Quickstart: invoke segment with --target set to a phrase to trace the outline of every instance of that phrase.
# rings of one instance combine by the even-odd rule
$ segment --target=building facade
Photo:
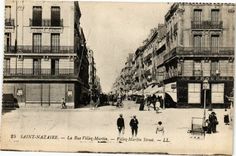
[[[209,4],[205,3],[204,4],[198,3],[174,3],[165,16],[165,24],[167,29],[166,38],[166,44],[167,52],[164,56],[165,75],[164,80],[165,90],[170,92],[171,96],[175,99],[178,105],[191,105],[196,106],[200,105],[203,106],[203,80],[208,80],[210,86],[206,93],[207,101],[207,105],[214,107],[221,106],[225,107],[225,104],[229,104],[225,97],[233,91],[234,73],[234,26],[235,14],[234,16],[235,9],[233,4],[219,4],[213,3]]]
[[[20,106],[57,106],[61,103],[61,99],[65,98],[67,104],[72,107],[78,107],[82,100],[84,95],[88,93],[88,60],[86,42],[79,20],[80,20],[81,14],[78,2],[54,1],[41,1],[7,0],[5,6],[5,32],[4,55],[4,73],[3,94],[13,94],[17,99]]]
[[[159,24],[157,28],[152,30],[150,34],[141,47],[136,50],[133,59],[133,63],[130,72],[133,80],[132,93],[138,95],[146,94],[146,90],[150,91],[148,87],[152,83],[158,86],[151,89],[160,92],[169,94],[173,101],[175,101],[179,107],[203,107],[204,99],[203,80],[207,81],[209,85],[206,92],[206,103],[208,107],[225,107],[230,104],[226,96],[232,96],[234,81],[234,32],[235,26],[233,21],[235,20],[235,4],[210,3],[174,3],[165,15],[165,24]]]

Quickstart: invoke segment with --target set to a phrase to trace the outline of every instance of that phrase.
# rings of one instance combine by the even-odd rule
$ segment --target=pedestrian
[[[139,111],[143,111],[144,109],[145,101],[144,96],[141,96],[139,101],[140,103]]]
[[[100,98],[102,97],[99,95],[95,98],[97,98],[95,107],[97,108],[101,103],[100,99],[101,100]]]
[[[217,113],[213,112],[209,115],[209,120],[208,118],[209,122],[208,126],[209,124],[208,129],[209,127],[208,132],[208,133],[212,133],[210,132],[216,133],[216,126],[218,125],[217,116],[216,118],[216,114]]]
[[[117,120],[117,126],[119,134],[119,136],[123,135],[124,134],[125,126],[124,119],[122,114],[120,114],[119,118]]]
[[[161,141],[162,137],[163,139],[164,133],[164,126],[163,128],[162,123],[163,122],[159,121],[157,127],[156,128],[156,132],[158,139],[158,141]]]
[[[229,119],[229,115],[227,109],[225,109],[224,120],[225,125],[229,125],[229,121],[230,123]]]
[[[122,96],[123,95],[119,94],[117,100],[117,106],[118,108],[122,107],[123,103],[122,105]]]
[[[64,98],[63,97],[61,101],[62,109],[66,109],[67,108],[66,103]]]
[[[151,98],[150,95],[145,95],[145,98],[144,99],[146,104],[148,108],[148,111],[150,111]]]
[[[151,98],[151,101],[153,105],[154,109],[155,111],[156,109],[156,105],[157,99],[155,94],[153,94]]]
[[[132,137],[136,136],[134,137],[136,137],[138,132],[138,125],[139,123],[135,115],[134,115],[130,122],[131,131],[132,133]]]
[[[160,104],[160,107],[164,108],[163,107],[163,101],[164,103],[162,96],[158,96],[157,98]]]

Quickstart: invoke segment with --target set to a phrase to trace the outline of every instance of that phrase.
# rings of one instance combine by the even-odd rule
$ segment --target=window
[[[194,46],[194,51],[196,52],[200,52],[201,51],[202,43],[202,36],[200,35],[194,35],[194,42],[193,40],[194,44],[193,42]]]
[[[217,9],[212,9],[211,12],[211,20],[213,25],[216,24],[218,24],[219,20],[219,10]]]
[[[51,62],[51,74],[54,75],[58,75],[59,73],[59,59],[52,59]]]
[[[33,6],[33,15],[32,20],[33,18],[32,22],[32,26],[42,26],[42,7],[40,6]]]
[[[219,61],[212,61],[211,64],[211,73],[212,75],[216,75],[220,74],[219,71]]]
[[[195,9],[193,14],[193,18],[194,24],[200,25],[201,24],[202,16],[202,10],[198,9]]]
[[[4,75],[6,75],[10,74],[10,58],[6,58],[5,60],[4,58]]]
[[[11,6],[5,6],[5,26],[12,26],[15,24],[13,22],[15,21],[11,20]]]
[[[52,8],[51,6],[51,26],[60,26],[60,7],[53,6]]]
[[[199,104],[201,99],[201,84],[199,83],[189,83],[188,86],[188,103],[193,104]]]
[[[5,19],[11,19],[11,6],[5,6]]]
[[[40,71],[41,65],[40,59],[33,59],[33,75],[40,75]]]
[[[51,52],[54,53],[58,53],[60,49],[60,34],[51,34]]]
[[[211,95],[212,103],[219,103],[223,104],[224,102],[224,83],[220,83],[218,84],[212,84],[211,87],[211,93],[212,93]]]
[[[202,70],[201,61],[194,61],[194,76],[202,76]]]
[[[41,51],[41,46],[42,42],[41,44],[42,40],[41,33],[33,33],[33,52],[36,53],[40,53]]]
[[[4,44],[5,52],[10,52],[11,42],[11,33],[5,33],[5,34]]]
[[[212,35],[211,38],[211,52],[214,53],[218,53],[219,49],[219,35]]]

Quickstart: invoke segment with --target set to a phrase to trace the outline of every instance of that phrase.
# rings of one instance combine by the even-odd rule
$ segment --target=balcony
[[[223,21],[219,21],[213,22],[215,21],[211,21],[207,20],[209,21],[191,21],[191,28],[194,29],[222,29],[223,27]]]
[[[58,20],[46,19],[39,20],[29,19],[29,26],[34,27],[63,27],[63,19]]]
[[[215,48],[207,47],[175,47],[177,48],[173,48],[170,52],[165,55],[164,56],[164,61],[166,61],[172,58],[177,57],[232,57],[234,54],[234,47],[219,47]]]
[[[15,26],[14,19],[5,19],[5,26],[10,27],[14,27]]]
[[[74,53],[74,47],[72,46],[35,46],[27,45],[21,46],[23,45],[18,45],[17,47],[17,51],[18,55],[20,53],[42,53],[47,54],[45,53],[49,54],[54,53],[54,54],[56,53],[65,54]],[[15,46],[5,46],[4,52],[7,53],[16,53],[15,48]]]
[[[15,53],[15,46],[4,46],[4,53]]]
[[[21,69],[9,68],[4,68],[3,70],[4,78],[22,78],[27,79],[25,78],[34,79],[75,79],[79,76],[77,76],[77,72],[73,69],[59,69],[55,70],[47,69],[41,69],[25,68]]]

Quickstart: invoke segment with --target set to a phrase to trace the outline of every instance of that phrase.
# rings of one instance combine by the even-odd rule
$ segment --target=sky
[[[125,65],[126,58],[127,58],[129,53],[134,53],[138,47],[142,45],[142,43],[148,36],[152,28],[157,27],[159,23],[164,23],[164,17],[171,5],[166,3],[129,3],[107,2],[79,2],[82,15],[80,21],[86,38],[87,46],[94,51],[94,57],[96,65],[97,70],[97,74],[100,78],[102,89],[103,92],[108,93],[111,89],[112,85],[115,81],[119,74],[121,70]]]

